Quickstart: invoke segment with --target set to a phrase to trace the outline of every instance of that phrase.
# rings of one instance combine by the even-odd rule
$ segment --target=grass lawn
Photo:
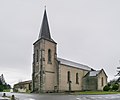
[[[78,92],[74,94],[81,94],[94,95],[98,95],[111,94],[120,94],[120,92],[114,91],[86,91],[82,92]]]
[[[4,92],[10,92],[10,89],[6,89],[4,90],[2,91]]]

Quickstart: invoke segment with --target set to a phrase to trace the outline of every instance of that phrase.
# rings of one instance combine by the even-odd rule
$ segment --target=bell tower
[[[33,72],[32,74],[33,92],[50,92],[55,91],[55,89],[57,86],[57,68],[56,63],[57,59],[56,56],[57,58],[56,50],[56,46],[57,44],[51,37],[48,21],[46,10],[45,8],[43,18],[40,31],[38,39],[33,45],[34,46],[33,55]]]

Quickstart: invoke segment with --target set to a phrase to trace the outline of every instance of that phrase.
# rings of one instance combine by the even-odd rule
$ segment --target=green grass
[[[4,92],[10,92],[10,89],[6,89],[4,90],[2,91]]]
[[[78,92],[74,94],[82,94],[85,95],[83,94],[92,95],[98,95],[111,94],[120,94],[120,92],[114,91],[86,91],[82,92]]]

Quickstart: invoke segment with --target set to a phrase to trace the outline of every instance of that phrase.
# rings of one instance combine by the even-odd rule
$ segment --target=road
[[[120,94],[116,94],[106,95],[65,95],[51,94],[40,94],[42,95],[36,94],[31,94],[17,93],[6,93],[7,97],[8,96],[16,95],[14,96],[18,99],[16,100],[120,100]],[[2,96],[2,94],[4,93],[0,92],[0,96]]]

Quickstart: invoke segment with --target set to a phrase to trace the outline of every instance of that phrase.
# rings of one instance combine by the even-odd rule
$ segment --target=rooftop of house
[[[32,80],[30,80],[26,81],[20,82],[14,85],[24,84],[28,84],[32,83]]]

